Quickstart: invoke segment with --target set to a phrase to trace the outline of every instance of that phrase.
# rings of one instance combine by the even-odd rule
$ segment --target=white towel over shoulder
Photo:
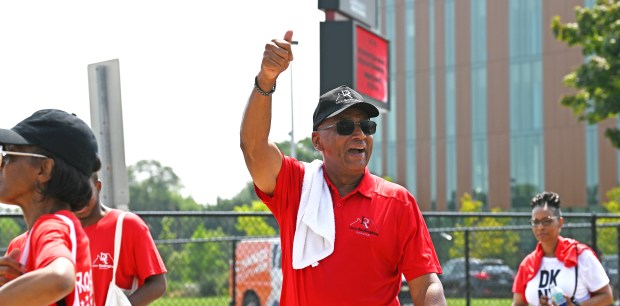
[[[305,171],[302,188],[300,204],[296,222],[296,229],[293,242],[292,263],[294,269],[302,269],[310,265],[314,267],[318,265],[318,261],[327,257],[333,252],[335,239],[335,223],[333,207],[331,195],[323,174],[322,161],[316,160],[311,163],[304,163]]]

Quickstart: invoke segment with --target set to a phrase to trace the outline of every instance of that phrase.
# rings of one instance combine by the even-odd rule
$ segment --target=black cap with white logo
[[[313,117],[313,130],[317,130],[318,126],[326,119],[335,116],[350,107],[356,107],[362,110],[367,114],[369,118],[377,117],[379,113],[378,109],[370,103],[366,102],[362,96],[359,93],[345,85],[342,85],[325,93],[320,97],[319,102],[315,110]]]

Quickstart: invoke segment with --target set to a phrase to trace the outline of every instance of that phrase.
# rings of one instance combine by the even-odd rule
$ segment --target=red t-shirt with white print
[[[95,297],[96,305],[104,305],[110,283],[112,279],[113,263],[118,260],[116,279],[117,286],[126,290],[132,289],[134,278],[138,287],[142,286],[146,278],[168,272],[153,240],[147,224],[138,216],[133,213],[127,213],[123,219],[122,236],[119,258],[114,258],[114,245],[116,225],[122,210],[113,209],[96,223],[83,228],[90,240],[90,248],[92,260],[93,281],[95,289]]]
[[[11,241],[6,253],[10,253],[14,248],[21,251],[20,260],[26,267],[27,271],[32,271],[43,268],[58,258],[67,258],[75,264],[76,277],[74,290],[64,298],[65,305],[94,306],[91,264],[88,239],[82,228],[79,220],[69,210],[62,210],[52,214],[46,214],[38,218],[30,231],[22,234]],[[49,306],[58,305],[54,303]]]

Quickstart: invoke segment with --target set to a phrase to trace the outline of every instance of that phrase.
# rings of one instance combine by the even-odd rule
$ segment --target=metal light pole
[[[291,89],[291,125],[290,138],[291,136],[290,143],[290,156],[294,158],[296,158],[296,145],[294,137],[294,114],[293,109],[294,111],[293,104],[294,106],[293,99],[293,64],[294,63],[290,62],[289,67],[290,71]],[[290,41],[291,45],[298,45],[298,41]]]

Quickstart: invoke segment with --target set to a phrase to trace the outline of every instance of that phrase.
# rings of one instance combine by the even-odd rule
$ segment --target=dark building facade
[[[385,176],[406,187],[414,194],[423,210],[454,211],[460,208],[459,198],[466,192],[485,202],[486,208],[498,207],[505,211],[528,210],[530,197],[543,190],[559,192],[564,207],[594,209],[607,200],[604,193],[619,184],[619,153],[604,136],[604,129],[619,123],[613,119],[593,126],[579,122],[571,111],[560,104],[561,96],[571,91],[562,85],[562,78],[583,61],[580,49],[568,47],[554,38],[550,28],[551,18],[558,14],[563,22],[574,20],[574,7],[593,5],[594,1],[510,0],[378,0],[376,30],[390,41],[390,68],[389,98],[392,109],[378,118],[379,127],[370,166],[372,172]]]

